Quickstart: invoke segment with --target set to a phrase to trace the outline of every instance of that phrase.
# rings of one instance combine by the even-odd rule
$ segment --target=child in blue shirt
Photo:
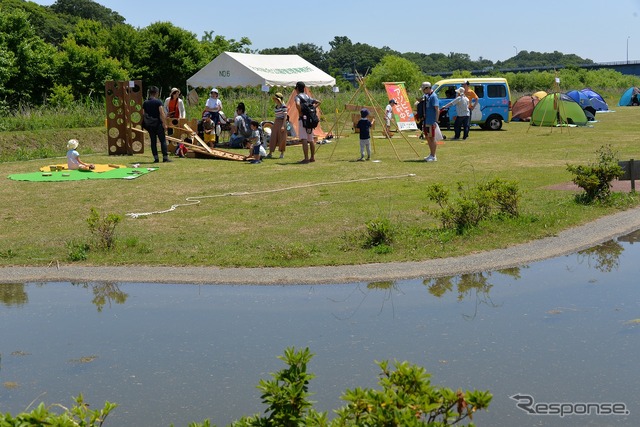
[[[369,121],[368,117],[370,112],[365,107],[361,111],[361,118],[356,125],[359,130],[360,138],[360,157],[357,161],[365,161],[365,149],[367,155],[366,160],[370,160],[371,153],[370,132],[371,127],[375,121],[375,119]]]

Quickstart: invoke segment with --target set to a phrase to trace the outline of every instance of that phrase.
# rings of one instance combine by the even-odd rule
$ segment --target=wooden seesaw
[[[171,123],[167,126],[187,134],[188,134],[192,141],[196,141],[198,144],[186,142],[184,140],[170,136],[166,136],[167,141],[172,142],[175,144],[183,144],[193,153],[200,157],[204,156],[205,157],[241,161],[247,160],[247,156],[233,152],[223,150],[209,147],[190,126],[185,123],[180,126]],[[132,127],[130,129],[137,132],[145,132],[144,130]]]

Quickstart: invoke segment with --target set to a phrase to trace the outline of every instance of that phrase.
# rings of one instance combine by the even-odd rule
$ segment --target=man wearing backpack
[[[296,86],[296,90],[298,93],[295,99],[297,109],[299,116],[299,136],[302,143],[304,158],[300,163],[305,164],[315,161],[315,145],[313,135],[313,130],[317,125],[317,120],[315,124],[305,121],[305,114],[308,110],[308,106],[314,106],[313,110],[315,115],[315,108],[320,105],[320,101],[311,97],[305,93],[305,82],[297,82]]]
[[[245,113],[245,104],[241,102],[237,105],[236,114],[234,121],[234,131],[230,137],[229,146],[232,148],[246,148],[245,144],[251,136],[251,131],[250,118]]]

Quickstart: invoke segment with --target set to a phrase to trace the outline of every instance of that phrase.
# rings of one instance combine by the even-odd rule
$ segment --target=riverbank
[[[516,245],[506,248],[464,256],[415,262],[398,262],[342,266],[290,268],[233,268],[199,267],[129,266],[80,266],[57,263],[44,267],[0,267],[0,283],[53,282],[57,281],[72,282],[135,282],[207,284],[280,284],[284,285],[382,281],[407,279],[423,277],[438,277],[515,267],[579,251],[640,229],[640,207],[636,207],[560,232],[555,236]]]

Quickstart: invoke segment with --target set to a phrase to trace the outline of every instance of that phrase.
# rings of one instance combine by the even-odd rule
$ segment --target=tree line
[[[342,89],[349,90],[349,83],[342,78],[344,72],[371,76],[371,81],[404,81],[414,84],[427,77],[454,70],[474,70],[498,67],[553,65],[571,66],[593,62],[574,55],[522,51],[508,61],[494,63],[484,58],[473,60],[466,54],[452,52],[447,55],[440,53],[398,52],[386,47],[379,48],[363,43],[354,43],[346,36],[337,36],[330,42],[328,51],[312,43],[301,43],[294,46],[252,50],[250,38],[229,39],[210,30],[200,37],[169,22],[155,22],[144,28],[134,28],[118,13],[91,0],[57,0],[52,6],[42,6],[27,0],[0,0],[0,112],[5,114],[26,106],[55,105],[93,97],[102,98],[105,80],[127,80],[140,79],[147,84],[159,85],[166,93],[172,86],[179,86],[223,51],[270,54],[297,54],[335,77]]]

